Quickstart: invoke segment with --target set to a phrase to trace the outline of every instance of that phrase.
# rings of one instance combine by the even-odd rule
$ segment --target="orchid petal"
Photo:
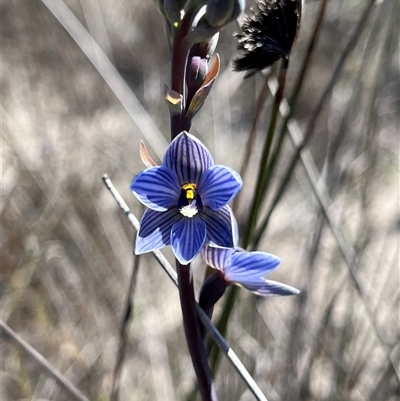
[[[217,210],[231,201],[242,188],[242,180],[239,174],[233,170],[225,166],[215,165],[209,169],[203,174],[199,183],[199,193],[202,199],[203,204],[209,206],[212,210]]]
[[[130,188],[138,199],[146,206],[151,209],[157,211],[165,211],[170,207],[177,204],[180,194],[181,188],[176,173],[169,168],[156,166],[146,169],[135,177],[130,187]]]
[[[207,245],[202,248],[202,255],[207,265],[219,270],[224,271],[226,267],[230,265],[231,261],[231,257],[234,249],[228,248],[217,248]]]
[[[163,233],[169,232],[174,224],[183,217],[180,212],[178,208],[172,208],[164,212],[160,212],[149,209],[147,209],[143,215],[142,219],[140,223],[139,235],[144,238],[148,236],[158,229]]]
[[[171,243],[173,250],[175,256],[180,263],[185,265],[189,263],[199,254],[206,239],[207,230],[206,223],[196,216],[192,218],[183,218],[176,223],[172,228],[171,235]]]
[[[198,185],[201,177],[204,172],[214,165],[212,157],[210,153],[204,145],[196,138],[185,131],[183,131],[170,144],[164,157],[162,165],[174,171],[178,175],[180,186],[190,182]]]
[[[147,209],[142,218],[136,240],[135,249],[135,254],[140,254],[153,251],[164,247],[170,245],[170,232],[173,225],[182,217],[178,209],[172,209],[165,212],[160,212]]]
[[[245,288],[254,293],[263,296],[271,296],[275,295],[278,296],[283,296],[299,294],[301,292],[295,288],[285,284],[275,281],[263,279],[259,281],[243,281],[239,283]]]
[[[262,252],[250,252],[240,251],[233,254],[232,258],[232,262],[229,271],[229,277],[232,277],[232,275],[239,276],[243,274],[248,275],[257,276],[261,277],[271,272],[277,268],[281,261],[281,259],[274,255],[268,253]]]
[[[236,223],[234,219],[233,214],[228,206],[225,206],[219,210],[214,211],[207,207],[205,207],[199,217],[207,224],[207,240],[211,246],[231,248],[235,247],[236,245],[235,241],[237,237],[236,232]]]

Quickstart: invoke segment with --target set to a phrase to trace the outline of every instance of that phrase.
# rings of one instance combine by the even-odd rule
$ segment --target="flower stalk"
[[[194,295],[193,280],[193,273],[190,265],[183,265],[176,261],[176,266],[178,278],[178,286],[184,325],[184,329],[187,342],[194,369],[198,380],[199,390],[201,394],[203,401],[217,401],[217,397],[210,368],[208,364],[206,352],[202,339],[196,309],[196,304]]]
[[[188,347],[192,362],[198,382],[199,390],[203,401],[218,401],[211,371],[208,364],[206,349],[203,342],[196,310],[196,303],[193,284],[193,273],[190,262],[187,264],[182,264],[176,257],[176,267],[178,279],[178,285],[183,321],[185,334]],[[173,39],[171,69],[171,90],[178,94],[181,104],[179,113],[171,113],[170,117],[171,125],[171,142],[183,131],[189,131],[191,127],[191,120],[193,116],[188,116],[186,112],[190,104],[188,104],[195,94],[196,88],[187,87],[186,76],[191,45],[187,38],[193,23],[193,20],[198,9],[196,6],[194,9],[187,11],[179,26]],[[181,187],[186,189],[186,196],[191,195],[197,190],[197,185],[192,185],[188,193],[187,188],[188,182]],[[194,216],[187,217],[191,220]],[[191,207],[191,204],[185,207]]]
[[[182,109],[185,109],[185,71],[191,45],[186,39],[191,27],[195,13],[189,11],[182,20],[178,28],[174,37],[172,49],[171,72],[171,89],[181,95],[182,95]],[[171,115],[171,141],[181,132],[184,130],[189,130],[191,124],[185,121],[183,112],[177,114]]]

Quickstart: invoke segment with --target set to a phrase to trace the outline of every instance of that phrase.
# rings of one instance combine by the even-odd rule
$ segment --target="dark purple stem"
[[[196,304],[193,283],[192,270],[190,264],[184,266],[176,259],[176,266],[178,278],[178,284],[184,327],[186,339],[193,365],[198,381],[199,389],[203,401],[218,401],[210,368],[208,364],[206,350],[202,340],[196,309]],[[193,19],[198,9],[194,9],[187,12],[176,31],[172,48],[171,73],[171,89],[176,92],[182,95],[182,112],[178,114],[171,114],[171,141],[181,132],[185,130],[189,131],[191,124],[189,120],[185,118],[186,96],[186,84],[185,80],[186,74],[186,63],[187,65],[191,45],[186,39],[192,25]]]
[[[198,380],[199,388],[203,401],[218,401],[217,397],[211,371],[208,364],[206,352],[202,339],[196,311],[196,304],[194,294],[193,279],[192,270],[190,265],[183,265],[176,261],[176,266],[178,277],[178,285],[185,333],[188,346],[195,372]]]
[[[184,130],[189,130],[191,125],[186,120],[184,114],[186,98],[185,97],[185,78],[186,66],[191,46],[189,42],[186,39],[192,25],[194,14],[193,12],[188,12],[183,19],[175,34],[172,50],[171,71],[171,89],[175,91],[183,96],[182,103],[182,113],[180,114],[171,115],[171,140],[173,140],[178,134]]]

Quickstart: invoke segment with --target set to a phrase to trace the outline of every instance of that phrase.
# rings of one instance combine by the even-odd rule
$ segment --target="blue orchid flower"
[[[300,291],[293,287],[274,281],[265,279],[264,276],[277,268],[281,261],[277,256],[263,252],[254,252],[240,251],[232,249],[219,249],[205,246],[202,251],[202,255],[206,263],[218,271],[210,276],[205,280],[199,302],[209,309],[222,296],[227,286],[232,285],[239,285],[254,293],[262,296],[281,295],[289,295],[298,294]]]
[[[225,166],[215,165],[211,155],[205,146],[195,137],[184,131],[172,141],[167,150],[161,165],[148,168],[135,177],[130,187],[137,198],[148,208],[142,218],[136,241],[135,254],[141,254],[155,250],[171,245],[176,258],[182,264],[188,264],[197,256],[205,243],[213,246],[224,247],[234,247],[236,243],[236,223],[231,210],[227,203],[231,201],[242,187],[242,181],[239,175],[233,170]]]

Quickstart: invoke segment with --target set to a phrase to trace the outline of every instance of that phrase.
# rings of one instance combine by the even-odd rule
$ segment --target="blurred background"
[[[104,67],[92,42],[76,28],[74,40],[46,5],[60,2],[32,0],[1,0],[2,69],[1,80],[2,175],[1,210],[2,225],[1,319],[41,354],[91,400],[109,400],[134,261],[132,251],[135,232],[103,184],[102,177],[106,172],[138,218],[144,212],[128,188],[133,176],[144,168],[139,159],[139,142],[144,139],[153,158],[158,162],[169,138],[169,115],[163,98],[164,84],[169,82],[169,51],[162,17],[153,1],[125,0],[65,0],[75,19],[62,12],[71,27],[83,25],[107,56],[126,83],[119,100],[93,65],[93,60],[115,83],[116,73]],[[299,296],[266,299],[241,291],[229,324],[227,339],[270,401],[323,400],[400,401],[399,388],[399,227],[399,22],[399,3],[395,0],[377,1],[323,108],[306,152],[320,176],[317,184],[326,191],[332,221],[328,224],[303,165],[299,163],[283,197],[275,209],[258,249],[279,255],[284,262],[268,277],[302,289]],[[120,400],[159,401],[187,400],[195,380],[185,342],[177,290],[150,254],[139,258],[133,315],[128,327],[128,340],[118,388]],[[245,80],[242,74],[232,72],[231,63],[236,47],[232,34],[239,29],[235,23],[222,32],[217,50],[222,60],[221,73],[203,109],[196,115],[192,131],[208,146],[216,162],[240,170],[259,95],[266,79],[260,74]],[[300,132],[305,130],[368,3],[362,0],[330,0],[294,115]],[[3,331],[0,344],[2,401],[73,399]],[[289,97],[298,76],[322,2],[306,0],[300,33],[291,58],[286,93]],[[238,224],[245,226],[271,103],[270,97],[257,126],[257,142],[237,207]],[[255,399],[224,357],[215,378],[220,401]],[[295,148],[288,138],[265,207],[266,211]],[[196,288],[200,287],[205,267],[200,258],[194,263]],[[340,233],[351,260],[346,262],[331,226]],[[214,313],[217,319],[224,304],[220,301]],[[356,272],[357,286],[348,265]],[[87,44],[83,51],[76,41]]]

